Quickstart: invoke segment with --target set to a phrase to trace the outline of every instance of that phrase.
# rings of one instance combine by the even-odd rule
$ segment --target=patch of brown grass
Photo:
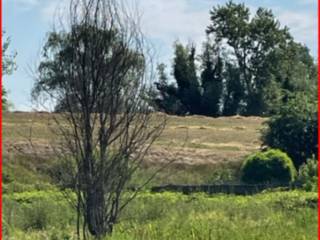
[[[238,116],[214,118],[202,116],[190,116],[184,117],[172,116],[168,116],[168,125],[147,156],[146,161],[151,164],[162,163],[174,160],[177,165],[213,165],[228,162],[238,162],[251,152],[256,151],[260,146],[260,131],[262,124],[266,119],[258,117],[248,117]],[[7,113],[3,114],[3,139],[4,153],[12,152],[19,147],[22,152],[31,153],[28,141],[31,132],[33,142],[37,147],[38,151],[45,156],[50,155],[50,149],[49,145],[51,141],[56,136],[48,128],[50,113],[30,113],[20,112],[18,113]]]

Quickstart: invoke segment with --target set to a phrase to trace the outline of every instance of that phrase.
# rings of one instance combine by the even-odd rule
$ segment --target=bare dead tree
[[[136,191],[129,196],[124,193],[126,185],[135,171],[139,168],[148,150],[152,144],[161,133],[165,125],[165,117],[160,114],[154,114],[142,96],[144,92],[148,87],[148,82],[153,76],[150,65],[152,61],[143,36],[139,27],[139,16],[136,11],[129,12],[126,5],[117,0],[71,0],[68,13],[68,21],[64,20],[59,21],[63,26],[60,31],[55,30],[49,35],[48,40],[43,49],[43,56],[38,68],[38,72],[33,93],[34,98],[45,96],[52,101],[61,105],[60,113],[52,115],[55,121],[56,141],[60,143],[59,155],[63,160],[59,180],[62,187],[72,189],[76,196],[75,206],[77,210],[77,231],[79,240],[81,224],[83,238],[87,239],[87,232],[99,239],[111,233],[120,213],[136,195]]]

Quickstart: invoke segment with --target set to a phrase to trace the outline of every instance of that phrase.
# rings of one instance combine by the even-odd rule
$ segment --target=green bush
[[[262,140],[265,145],[270,147],[279,149],[287,153],[292,159],[297,169],[304,163],[306,159],[310,158],[318,153],[318,112],[317,99],[311,96],[307,98],[305,97],[305,93],[301,94],[297,94],[289,99],[287,103],[281,106],[277,114],[274,115],[266,122],[267,128],[263,130]]]
[[[66,227],[69,226],[75,222],[75,214],[74,210],[66,199],[63,193],[56,190],[46,191],[35,191],[18,193],[6,194],[3,197],[4,212],[3,216],[3,220],[6,224],[6,228],[7,232],[13,229],[17,229],[25,231],[43,231],[53,227],[62,230]]]
[[[317,191],[318,187],[318,162],[316,159],[312,158],[313,159],[308,159],[306,163],[302,165],[299,169],[297,179],[297,183],[302,185],[303,188],[308,191]]]
[[[296,171],[292,161],[289,156],[285,153],[279,150],[273,149],[263,152],[259,152],[255,154],[249,156],[245,161],[241,169],[242,175],[242,181],[249,183],[289,183],[295,180],[296,175]]]
[[[53,222],[51,215],[53,210],[49,204],[49,202],[42,201],[38,200],[37,202],[33,202],[30,206],[26,207],[24,212],[25,216],[25,223],[23,227],[26,230],[32,229],[35,230],[43,230],[48,228]]]

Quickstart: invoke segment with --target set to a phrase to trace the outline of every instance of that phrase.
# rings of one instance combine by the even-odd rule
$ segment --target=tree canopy
[[[317,82],[317,67],[307,47],[294,41],[287,27],[282,27],[270,9],[258,8],[254,15],[250,15],[249,8],[242,4],[238,4],[230,1],[224,5],[213,7],[210,13],[211,24],[206,28],[207,40],[203,45],[202,53],[196,58],[196,49],[190,45],[184,47],[181,43],[174,44],[173,78],[175,83],[170,83],[167,79],[166,83],[155,84],[159,93],[155,101],[159,109],[172,114],[200,114],[209,116],[230,115],[238,114],[263,116],[273,114],[280,105],[285,103],[289,94],[304,91],[313,91]],[[178,108],[174,111],[166,109],[167,102],[174,102]]]
[[[9,52],[10,43],[11,41],[9,37],[8,37],[4,39],[5,32],[3,32],[2,35],[2,37],[4,40],[2,44],[2,76],[9,75],[11,75],[16,68],[15,58],[16,56],[16,52],[10,53]],[[2,87],[2,109],[3,111],[7,111],[9,108],[10,104],[8,100],[8,93],[4,87],[3,85]]]
[[[311,95],[307,96],[301,92],[288,97],[287,103],[279,107],[279,111],[270,118],[266,123],[266,128],[264,129],[262,138],[263,144],[272,148],[276,148],[286,152],[292,159],[297,169],[310,158],[316,158],[318,153],[318,108],[316,95]]]
[[[162,131],[165,125],[165,115],[152,115],[152,111],[142,96],[147,88],[147,83],[152,76],[150,72],[152,59],[148,57],[148,47],[139,27],[137,13],[133,13],[117,0],[93,0],[89,1],[75,0],[70,2],[67,25],[59,26],[60,31],[55,30],[49,34],[38,69],[32,97],[46,96],[52,102],[57,103],[56,109],[61,114],[52,114],[56,139],[54,145],[59,161],[56,177],[59,187],[73,193],[68,199],[76,206],[77,216],[77,235],[80,240],[80,223],[83,230],[81,239],[86,239],[89,232],[95,239],[101,239],[112,233],[114,225],[117,223],[120,213],[136,195],[142,186],[139,187],[130,194],[124,194],[130,179],[142,163],[144,157],[152,144]]]

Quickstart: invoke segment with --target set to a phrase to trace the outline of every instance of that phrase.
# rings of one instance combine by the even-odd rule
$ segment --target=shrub
[[[49,209],[51,207],[48,202],[42,201],[38,201],[31,204],[31,205],[26,208],[24,213],[25,215],[25,222],[24,229],[27,230],[33,229],[34,230],[43,230],[47,228],[52,222],[51,216],[52,212],[53,209]]]
[[[220,168],[216,169],[207,181],[210,184],[218,184],[235,181],[236,179],[236,174],[234,169],[231,169],[230,167],[228,168]]]
[[[302,165],[299,169],[299,170],[297,178],[297,183],[302,185],[303,188],[308,191],[317,191],[318,187],[318,162],[316,159],[312,158],[310,159],[308,159],[305,164]]]
[[[289,99],[287,103],[280,108],[277,114],[273,115],[266,123],[267,127],[263,132],[262,142],[269,147],[279,149],[287,153],[292,159],[297,169],[304,163],[306,159],[310,158],[314,155],[317,155],[318,149],[318,129],[317,100],[312,97],[306,99],[305,95],[301,95],[297,94],[297,95]]]
[[[279,150],[272,149],[264,152],[259,152],[255,154],[249,156],[245,161],[241,169],[242,175],[242,181],[249,183],[289,183],[294,180],[296,175],[296,171],[291,159],[287,154]]]
[[[6,224],[6,230],[10,231],[11,228],[26,231],[40,230],[41,231],[56,228],[60,230],[63,230],[75,222],[75,213],[69,202],[65,198],[64,194],[56,190],[46,191],[34,191],[18,193],[6,194],[3,197],[4,212],[3,216],[3,220]],[[69,194],[66,191],[65,194]]]

